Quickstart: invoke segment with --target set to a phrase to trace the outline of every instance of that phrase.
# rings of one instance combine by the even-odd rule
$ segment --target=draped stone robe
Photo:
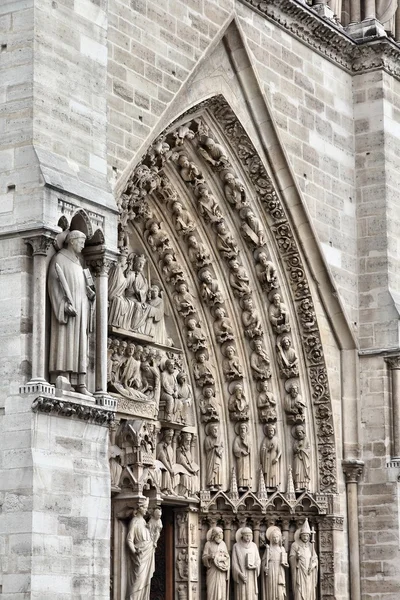
[[[48,291],[52,308],[51,315],[51,330],[49,368],[50,373],[67,372],[77,374],[87,373],[87,349],[89,306],[89,301],[87,295],[87,285],[83,269],[79,259],[74,252],[68,249],[61,249],[53,258],[50,264],[48,276]],[[65,311],[67,294],[72,301],[77,316],[70,316]],[[65,280],[68,289],[64,290],[57,274],[56,265],[60,268]]]

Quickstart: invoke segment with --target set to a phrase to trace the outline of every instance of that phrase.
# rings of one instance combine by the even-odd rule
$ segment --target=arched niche
[[[166,419],[166,413],[136,414],[127,410],[127,401],[118,399],[120,420],[151,418],[154,424],[153,461],[132,476],[131,490],[139,494],[150,494],[160,502],[195,505],[207,522],[234,523],[232,531],[248,519],[263,534],[267,522],[279,522],[290,538],[299,519],[309,517],[319,532],[320,552],[332,553],[332,537],[327,541],[322,532],[341,526],[341,518],[333,523],[333,497],[337,491],[336,451],[331,399],[322,341],[315,305],[315,290],[295,229],[273,177],[273,169],[256,151],[252,142],[226,100],[220,95],[203,102],[177,119],[153,143],[132,174],[119,200],[119,245],[121,257],[140,252],[147,257],[149,281],[155,277],[162,287],[170,322],[171,347],[176,349],[176,373],[183,369],[192,387],[191,418],[185,423]],[[174,462],[184,433],[191,435],[192,460],[200,469],[191,479],[191,493],[182,494],[184,471],[176,470],[176,482],[167,489],[159,452],[170,430],[170,460]],[[135,270],[125,265],[118,271],[122,282]],[[112,334],[124,336],[110,320]],[[125,476],[123,494],[129,491],[129,478]],[[108,388],[118,398],[118,387]],[[121,329],[129,330],[129,319]]]

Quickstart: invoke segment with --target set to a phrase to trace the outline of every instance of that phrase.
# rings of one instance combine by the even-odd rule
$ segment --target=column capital
[[[49,248],[52,244],[54,240],[54,234],[50,232],[43,232],[24,238],[24,242],[32,247],[33,255],[42,255],[46,256]]]
[[[390,370],[400,370],[400,354],[397,355],[387,356],[384,359],[386,363],[387,363]]]
[[[346,483],[358,483],[359,480],[363,472],[364,462],[356,459],[347,459],[342,461],[342,466],[344,474],[346,479]]]
[[[86,259],[86,262],[91,269],[95,274],[97,276],[107,276],[111,268],[116,262],[114,258],[108,257],[105,255],[98,257],[93,257]]]

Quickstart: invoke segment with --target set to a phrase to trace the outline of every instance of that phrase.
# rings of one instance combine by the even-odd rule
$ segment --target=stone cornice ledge
[[[382,69],[400,80],[400,46],[390,38],[370,38],[366,41],[358,42],[352,39],[345,30],[317,14],[309,7],[296,0],[238,0],[243,4],[254,10],[303,42],[313,49],[351,74],[357,74],[377,69]]]
[[[82,404],[77,402],[45,396],[39,396],[32,402],[32,412],[40,412],[57,416],[72,418],[88,422],[99,425],[108,426],[115,420],[115,411],[98,406]]]

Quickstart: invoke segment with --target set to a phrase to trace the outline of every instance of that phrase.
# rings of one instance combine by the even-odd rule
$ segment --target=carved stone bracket
[[[390,370],[400,370],[400,355],[397,355],[393,356],[389,356],[385,357],[385,362],[387,363]]]
[[[52,398],[43,396],[39,396],[32,404],[32,411],[45,413],[65,417],[78,419],[99,425],[106,426],[113,422],[115,415],[114,411],[108,410],[94,406],[85,405],[66,400],[62,400],[57,398]]]
[[[42,255],[47,256],[48,249],[52,244],[54,240],[54,233],[47,232],[32,236],[24,239],[25,243],[32,247],[33,255]]]

